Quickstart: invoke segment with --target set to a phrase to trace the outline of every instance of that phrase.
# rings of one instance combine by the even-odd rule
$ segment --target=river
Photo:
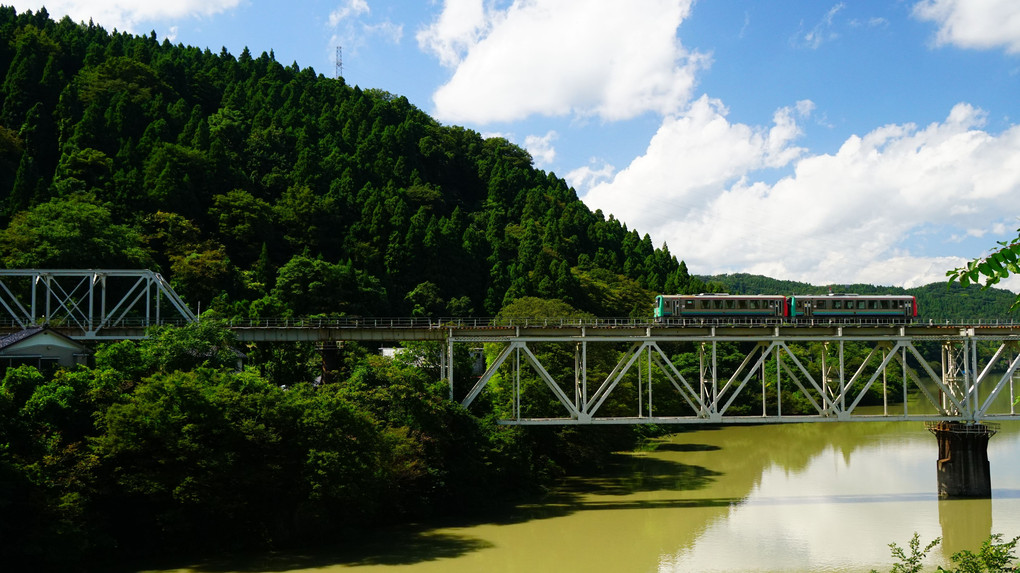
[[[936,439],[918,422],[870,422],[866,423],[817,423],[696,429],[662,438],[648,451],[620,454],[613,468],[597,476],[570,478],[540,504],[522,505],[512,514],[481,523],[456,523],[391,531],[353,549],[309,555],[275,555],[238,563],[219,563],[176,571],[285,571],[421,573],[645,572],[847,572],[892,569],[891,541],[905,548],[916,531],[924,544],[939,536],[944,541],[930,553],[927,571],[948,563],[948,555],[963,549],[976,550],[991,532],[1010,538],[1020,534],[1020,422],[1007,422],[989,443],[993,498],[980,500],[939,500],[936,492]]]

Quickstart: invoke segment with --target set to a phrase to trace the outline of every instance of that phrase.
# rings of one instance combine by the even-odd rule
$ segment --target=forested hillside
[[[501,138],[484,139],[475,131],[441,125],[399,95],[351,86],[306,68],[278,63],[272,54],[216,53],[106,30],[6,8],[0,9],[0,184],[0,261],[5,267],[150,268],[163,272],[190,304],[241,316],[329,313],[378,314],[494,315],[507,302],[525,295],[558,298],[599,315],[649,314],[651,292],[688,290],[689,275],[674,256],[613,218],[589,211],[560,177],[533,168],[529,153]]]
[[[861,284],[819,286],[800,282],[773,279],[765,276],[738,273],[733,274],[697,277],[717,290],[739,294],[824,294],[828,292],[867,294],[910,294],[917,298],[920,318],[935,320],[985,320],[1008,319],[1012,316],[1010,309],[1016,297],[1015,293],[997,288],[984,289],[974,284],[964,287],[958,284],[935,283],[909,289]]]

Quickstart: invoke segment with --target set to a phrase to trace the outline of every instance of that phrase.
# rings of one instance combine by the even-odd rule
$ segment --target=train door
[[[794,312],[796,316],[800,316],[809,317],[813,315],[812,305],[810,299],[799,298],[795,298]]]

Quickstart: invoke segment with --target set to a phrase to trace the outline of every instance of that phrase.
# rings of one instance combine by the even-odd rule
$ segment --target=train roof
[[[902,294],[885,294],[863,295],[855,293],[826,293],[828,294],[814,295],[791,295],[795,298],[820,298],[843,297],[867,298],[876,299],[901,299],[914,298],[914,295]]]
[[[885,294],[863,295],[856,293],[828,293],[824,294],[789,295],[793,298],[816,299],[836,298],[840,297],[870,299],[913,299],[914,295],[904,294]],[[665,298],[720,298],[743,299],[768,298],[786,298],[788,295],[766,294],[759,294],[737,295],[726,293],[700,293],[698,294],[661,294],[657,296]]]
[[[735,295],[727,293],[700,293],[698,294],[686,294],[664,295],[658,295],[667,298],[722,298],[743,299],[766,298],[785,298],[785,295],[772,295],[764,294],[742,295]]]

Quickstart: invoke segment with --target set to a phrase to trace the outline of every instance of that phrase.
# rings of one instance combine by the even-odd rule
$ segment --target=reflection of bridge
[[[568,319],[390,318],[348,317],[242,321],[228,324],[240,340],[254,342],[319,342],[326,352],[336,352],[336,342],[434,341],[440,376],[449,383],[450,395],[468,408],[490,386],[510,415],[502,423],[522,425],[707,423],[711,424],[915,420],[924,420],[940,440],[940,488],[945,482],[943,469],[961,461],[947,481],[980,482],[977,490],[966,485],[962,491],[983,495],[989,489],[985,446],[994,429],[982,422],[1020,418],[1016,411],[1015,376],[1020,363],[1020,323],[916,323],[901,325],[880,322],[847,324],[815,322],[790,324],[779,318],[716,325],[694,320],[661,324],[639,319]],[[15,331],[44,323],[73,338],[93,341],[144,337],[150,325],[191,323],[198,319],[161,276],[146,270],[0,270],[0,305],[8,314],[0,320],[0,330]],[[487,368],[469,388],[455,389],[455,350],[457,344],[488,347]],[[794,391],[808,406],[808,414],[783,411],[782,390]],[[560,416],[526,417],[529,401],[553,402]],[[680,349],[696,354],[697,368],[680,368],[670,357]],[[859,408],[870,391],[881,387],[882,410]],[[912,392],[921,396],[923,406],[910,410],[906,401],[890,404],[889,395],[906,396]],[[590,380],[589,356],[596,356],[602,373]],[[729,371],[719,364],[720,347],[730,354]],[[847,345],[853,345],[855,356],[867,355],[858,361],[847,358]],[[983,466],[985,475],[976,477],[966,473]],[[745,412],[734,415],[738,398]],[[732,367],[734,352],[740,364]]]

